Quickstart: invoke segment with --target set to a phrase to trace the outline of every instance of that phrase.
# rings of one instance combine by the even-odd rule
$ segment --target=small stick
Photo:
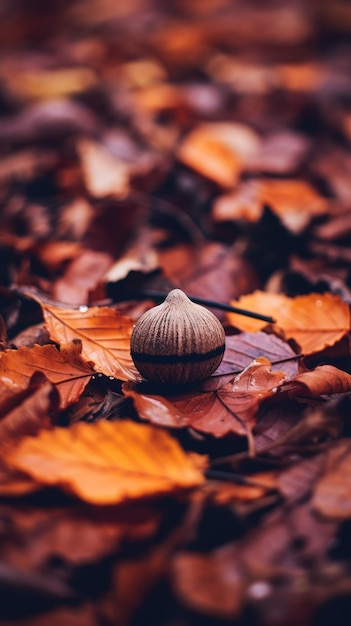
[[[218,308],[218,309],[230,312],[260,320],[264,321],[268,323],[275,323],[275,319],[273,317],[264,315],[244,309],[239,308],[229,305],[215,301],[204,299],[199,297],[193,296],[187,294],[190,300],[198,304],[213,308]],[[153,298],[158,299],[165,297],[167,294],[160,292],[152,290],[140,290],[140,296]]]

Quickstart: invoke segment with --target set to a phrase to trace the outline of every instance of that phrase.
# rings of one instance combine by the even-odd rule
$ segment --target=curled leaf
[[[351,390],[351,375],[346,372],[331,365],[322,365],[317,367],[312,371],[305,372],[297,376],[283,388],[293,394],[317,398],[322,395],[328,395],[347,392]]]

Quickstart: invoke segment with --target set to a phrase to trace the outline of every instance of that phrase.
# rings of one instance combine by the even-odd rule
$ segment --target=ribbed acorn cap
[[[223,327],[215,315],[204,307],[194,303],[179,289],[174,289],[168,295],[163,303],[151,309],[142,315],[135,326],[131,338],[131,354],[135,364],[142,375],[148,380],[170,384],[190,383],[208,377],[219,365],[223,357],[225,342],[225,335]]]

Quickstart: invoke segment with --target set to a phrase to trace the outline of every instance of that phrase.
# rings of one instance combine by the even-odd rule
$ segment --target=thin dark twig
[[[240,485],[264,488],[267,489],[273,489],[270,487],[265,482],[255,479],[255,477],[251,477],[238,474],[227,471],[215,470],[210,469],[205,471],[206,477],[210,480],[215,480],[235,482],[236,484]]]
[[[196,303],[201,305],[226,311],[235,313],[256,319],[264,321],[268,323],[275,323],[275,319],[273,317],[264,315],[244,309],[239,308],[229,305],[215,301],[205,299],[187,294],[190,300]],[[156,299],[162,299],[168,295],[164,292],[153,290],[146,289],[139,292],[139,297],[146,297]]]

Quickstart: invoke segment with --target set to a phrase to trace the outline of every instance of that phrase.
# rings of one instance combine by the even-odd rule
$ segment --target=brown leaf
[[[154,424],[178,428],[187,426],[201,432],[211,434],[216,437],[221,437],[233,433],[244,436],[248,434],[256,421],[256,415],[261,402],[274,394],[276,389],[285,379],[285,372],[271,372],[271,365],[267,359],[262,357],[255,360],[231,382],[217,391],[201,392],[192,391],[177,397],[165,397],[140,393],[130,385],[125,385],[122,390],[126,396],[132,397],[140,417]]]
[[[41,484],[56,485],[86,501],[101,505],[121,503],[126,501],[173,492],[179,489],[186,489],[194,487],[202,483],[204,479],[192,456],[188,455],[180,448],[179,444],[166,433],[151,426],[136,424],[130,421],[121,422],[101,422],[92,425],[81,423],[75,424],[68,429],[56,428],[50,431],[43,431],[35,438],[25,438],[14,448],[6,454],[6,461],[9,465],[27,473]]]
[[[243,293],[247,293],[257,286],[257,279],[253,268],[240,256],[236,255],[231,247],[212,242],[195,246],[184,245],[173,247],[169,250],[160,252],[160,264],[167,278],[176,286],[180,288],[190,296],[195,296],[215,300],[219,302],[227,302],[233,297],[238,297]],[[217,316],[222,312],[216,309]]]
[[[182,162],[224,187],[232,187],[236,184],[239,177],[244,168],[245,163],[251,155],[255,153],[259,145],[259,139],[255,132],[247,126],[239,124],[222,122],[222,123],[203,124],[194,130],[185,138],[178,151],[178,157]]]
[[[28,387],[24,390],[13,394],[11,398],[11,403],[14,406],[4,414],[1,410],[0,429],[0,439],[2,446],[10,444],[15,442],[24,436],[35,435],[40,429],[50,427],[55,421],[55,417],[58,411],[59,397],[56,388],[40,373],[38,372],[31,377]],[[7,405],[10,404],[8,398]]]
[[[227,568],[224,560],[214,554],[209,555],[180,553],[173,561],[172,574],[173,587],[178,598],[187,606],[198,612],[219,618],[232,618],[239,614],[243,604],[245,585],[240,566],[233,561]]]
[[[129,183],[130,165],[112,155],[102,146],[95,142],[85,139],[78,142],[78,150],[82,166],[85,184],[89,193],[94,197],[99,198],[110,195],[120,198],[126,196],[129,190]]]
[[[260,331],[256,333],[243,332],[239,334],[226,337],[226,347],[222,363],[216,370],[215,375],[224,375],[244,369],[254,359],[258,357],[263,356],[271,362],[273,371],[279,370],[283,370],[286,374],[288,380],[295,377],[298,372],[298,365],[299,359],[289,344],[284,341],[277,336]]]
[[[268,205],[286,227],[295,234],[301,233],[306,228],[312,217],[324,214],[328,211],[328,200],[317,193],[310,184],[302,180],[295,179],[274,180],[266,179],[259,182],[259,194],[262,205]]]
[[[324,468],[315,488],[312,503],[314,509],[325,517],[336,520],[345,520],[350,518],[351,514],[351,456],[350,444],[349,440],[341,440],[328,451],[325,459]]]
[[[350,313],[349,306],[338,297],[329,293],[319,294],[313,293],[306,295],[290,298],[284,295],[260,291],[256,291],[251,294],[242,297],[236,301],[232,301],[231,305],[273,316],[278,326],[282,329],[288,339],[293,338],[300,346],[303,354],[311,354],[322,350],[326,347],[333,345],[350,331]],[[231,313],[227,315],[230,323],[245,331],[254,332],[263,328],[266,323]]]
[[[2,505],[0,514],[9,520],[10,532],[6,532],[5,540],[3,545],[2,558],[13,566],[31,571],[42,568],[45,563],[55,556],[72,565],[79,565],[96,561],[121,548],[124,541],[142,541],[154,535],[158,528],[162,517],[161,513],[143,505],[136,504],[128,507],[92,507],[79,503],[67,506],[36,506],[32,504],[19,503],[16,507]]]
[[[103,374],[124,380],[139,380],[140,376],[133,364],[130,354],[130,338],[133,327],[133,321],[112,308],[104,307],[93,307],[76,310],[70,309],[65,309],[40,303],[42,308],[45,321],[52,339],[59,343],[78,339],[82,341],[82,356],[88,361],[92,361],[95,365],[95,369]]]
[[[96,286],[99,281],[112,264],[113,258],[107,253],[87,249],[81,251],[80,255],[71,262],[62,276],[55,282],[52,294],[55,299],[62,302],[66,302],[73,306],[83,305],[89,303],[89,294]]]
[[[347,392],[351,390],[351,375],[346,372],[331,365],[322,365],[317,367],[312,371],[305,372],[297,376],[291,381],[284,386],[284,390],[294,395],[304,396],[316,398],[322,395],[327,395]]]
[[[31,348],[21,347],[17,350],[7,350],[0,354],[0,374],[4,380],[10,383],[15,387],[21,388],[27,385],[30,378],[36,371],[42,372],[50,381],[56,385],[60,395],[60,405],[63,409],[78,399],[94,372],[88,363],[81,358],[81,344],[79,340],[71,343],[63,344],[59,352],[54,345],[35,345]]]
[[[96,81],[94,74],[90,69],[81,67],[63,68],[47,71],[43,70],[35,71],[24,71],[19,67],[7,65],[5,73],[6,86],[9,91],[23,98],[36,99],[40,100],[60,98],[76,93],[93,86]]]

